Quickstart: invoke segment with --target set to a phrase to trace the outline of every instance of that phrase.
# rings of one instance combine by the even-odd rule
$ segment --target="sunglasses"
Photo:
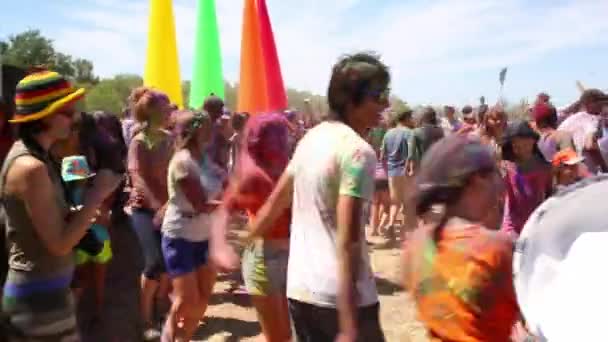
[[[367,95],[371,97],[375,102],[384,102],[389,100],[391,89],[388,87],[381,90],[371,90],[367,92]]]

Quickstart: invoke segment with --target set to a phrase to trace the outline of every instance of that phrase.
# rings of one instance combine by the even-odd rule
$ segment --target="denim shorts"
[[[282,294],[286,293],[287,268],[289,253],[288,249],[278,247],[270,242],[259,239],[252,243],[244,250],[242,258],[242,273],[245,286],[249,294],[255,296],[262,296]],[[282,241],[287,247],[289,241]]]
[[[170,277],[173,278],[185,275],[194,272],[198,268],[207,264],[209,251],[209,245],[208,241],[191,241],[179,238],[174,238],[163,236],[162,239],[162,249],[167,271]]]
[[[149,279],[158,280],[161,274],[165,273],[165,265],[161,248],[161,233],[158,227],[154,225],[153,221],[154,215],[153,211],[144,209],[133,209],[130,218],[130,222],[138,238],[144,257],[145,264],[143,272],[144,276]]]

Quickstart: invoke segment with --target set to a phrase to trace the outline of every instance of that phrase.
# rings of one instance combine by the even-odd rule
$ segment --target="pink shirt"
[[[157,209],[155,204],[164,205],[168,201],[167,178],[168,166],[174,151],[173,139],[169,135],[163,140],[155,145],[152,149],[148,148],[143,140],[141,135],[137,135],[132,141],[129,148],[128,159],[128,170],[132,182],[132,186],[128,205],[132,208],[151,209]],[[155,200],[161,202],[156,204]]]
[[[515,163],[505,161],[503,163],[505,190],[506,190],[503,222],[501,230],[505,231],[515,237],[519,235],[529,217],[536,208],[545,200],[550,196],[552,185],[552,175],[550,165],[544,163],[540,161],[533,161],[534,164],[526,171],[521,170]]]

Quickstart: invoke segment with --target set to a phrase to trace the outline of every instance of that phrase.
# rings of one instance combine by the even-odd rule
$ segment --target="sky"
[[[395,94],[412,104],[476,104],[482,94],[491,104],[499,95],[498,73],[504,66],[509,68],[504,89],[505,99],[516,102],[525,97],[532,99],[540,91],[548,92],[558,106],[566,105],[579,96],[575,81],[580,80],[585,87],[608,88],[608,0],[299,0],[267,0],[284,79],[287,86],[320,94],[325,94],[332,64],[343,54],[364,50],[376,51],[390,67],[393,81],[391,87]],[[149,0],[21,0],[2,2],[0,14],[0,40],[28,29],[40,29],[42,34],[54,40],[56,50],[92,60],[97,74],[105,78],[120,73],[143,74],[147,37]],[[232,82],[238,81],[240,53],[243,0],[216,0],[225,78]],[[181,73],[184,80],[191,78],[195,33],[196,0],[173,0]]]

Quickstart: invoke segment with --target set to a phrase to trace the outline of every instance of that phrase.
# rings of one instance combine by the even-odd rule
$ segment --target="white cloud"
[[[602,0],[540,1],[534,5],[524,0],[465,0],[399,1],[384,2],[373,0],[267,0],[286,84],[298,88],[324,92],[331,66],[341,53],[362,49],[373,49],[381,53],[392,69],[395,81],[393,88],[399,92],[411,87],[406,80],[427,76],[439,78],[441,74],[499,68],[506,65],[511,66],[539,58],[552,51],[568,49],[608,42],[608,22],[604,17],[608,10],[608,1]],[[65,27],[55,39],[59,48],[73,54],[92,59],[99,73],[104,76],[127,71],[141,73],[145,60],[145,47],[147,27],[148,0],[92,0],[78,10],[70,9],[71,17],[79,22],[78,26]],[[217,0],[217,5],[226,78],[237,81],[238,73],[243,0]],[[186,79],[191,68],[196,18],[195,1],[176,0],[174,6],[182,73]]]

